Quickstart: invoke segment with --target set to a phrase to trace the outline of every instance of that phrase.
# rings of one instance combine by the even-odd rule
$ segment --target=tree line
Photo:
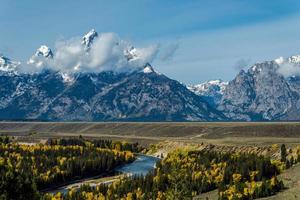
[[[137,153],[137,152],[141,152],[144,148],[137,143],[129,143],[125,141],[121,142],[122,141],[117,141],[98,139],[88,139],[84,138],[80,135],[77,139],[77,137],[64,139],[65,138],[55,139],[48,139],[46,143],[46,144],[51,145],[71,146],[70,145],[74,146],[78,145],[79,146],[88,146],[92,145],[95,147],[103,148],[108,149],[115,149],[119,151],[129,151]]]
[[[85,145],[73,145],[74,140],[70,141],[64,139],[65,145],[61,145],[50,142],[50,144],[24,145],[8,141],[5,137],[0,140],[0,199],[40,199],[41,197],[39,191],[66,183],[70,181],[87,177],[109,173],[115,168],[123,164],[131,162],[135,159],[134,154],[130,151],[122,151],[112,148],[98,147],[89,141],[85,141]],[[111,143],[110,141],[106,141],[106,143]]]

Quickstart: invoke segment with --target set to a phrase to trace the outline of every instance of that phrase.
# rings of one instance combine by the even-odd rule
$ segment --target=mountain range
[[[241,70],[232,81],[226,82],[219,80],[208,81],[200,84],[187,86],[154,70],[150,63],[145,63],[132,71],[118,72],[109,70],[98,72],[75,72],[71,73],[45,68],[37,72],[26,73],[19,70],[23,63],[14,61],[4,56],[0,56],[0,120],[32,120],[55,121],[262,121],[285,120],[300,120],[300,76],[295,75],[296,73],[289,74],[289,71],[297,71],[300,66],[300,56],[293,56],[286,59],[282,58],[255,64],[247,70]],[[56,56],[56,52],[43,44],[26,63],[38,67],[46,66]],[[82,37],[81,44],[87,54],[94,44],[94,39],[101,36],[94,30],[92,30]],[[139,51],[130,45],[122,54],[128,64],[139,59]],[[285,69],[290,69],[287,73]]]
[[[193,93],[177,81],[171,79],[155,71],[148,62],[135,71],[123,72],[105,71],[97,73],[65,73],[49,69],[45,69],[36,73],[21,73],[16,70],[20,64],[2,56],[0,59],[0,67],[1,71],[0,78],[0,120],[34,120],[57,121],[190,121],[203,121],[222,120],[226,118],[222,113],[213,108],[201,97]],[[46,59],[51,59],[56,56],[49,47],[42,45],[30,59],[27,63],[39,66],[45,65]],[[82,37],[82,44],[87,52],[93,43],[93,39],[99,36],[95,30],[92,30]],[[138,58],[138,52],[134,47],[130,47],[128,50],[124,51],[124,56],[129,62]]]

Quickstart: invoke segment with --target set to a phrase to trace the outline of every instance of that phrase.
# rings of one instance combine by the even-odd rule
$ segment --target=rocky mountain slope
[[[256,64],[246,71],[242,70],[232,81],[230,81],[224,92],[223,96],[217,108],[233,120],[245,120],[249,121],[258,120],[300,120],[300,80],[299,76],[293,75],[294,73],[289,74],[290,69],[299,70],[300,68],[299,64],[300,58],[299,56],[293,56],[287,59],[280,58],[275,60]]]
[[[89,73],[76,74],[70,82],[65,80],[63,75],[59,72],[45,71],[34,75],[4,74],[0,75],[0,82],[1,86],[0,91],[1,96],[0,111],[0,117],[2,120],[25,119],[31,119],[63,121],[72,121],[76,120],[85,121],[118,120],[129,120],[138,121],[142,120],[151,121],[163,121],[165,120],[174,121],[196,120],[203,121],[221,120],[225,118],[217,111],[212,108],[200,97],[191,92],[178,82],[170,79],[164,75],[156,73],[148,65],[144,70],[128,74],[114,74],[113,72]]]

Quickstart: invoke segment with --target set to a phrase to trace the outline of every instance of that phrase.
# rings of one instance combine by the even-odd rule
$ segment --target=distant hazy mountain
[[[228,84],[229,83],[218,79],[219,80],[213,80],[209,81],[199,84],[195,85],[191,85],[187,86],[187,88],[196,94],[203,97],[210,105],[214,106],[218,105],[223,95],[225,89]]]

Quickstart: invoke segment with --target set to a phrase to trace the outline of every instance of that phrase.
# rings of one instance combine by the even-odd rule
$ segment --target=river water
[[[138,175],[145,175],[149,172],[155,168],[157,161],[159,161],[159,158],[142,154],[137,154],[136,156],[136,160],[133,162],[116,168],[116,172],[129,175],[129,176]],[[48,191],[48,193],[52,193],[54,194],[58,192],[64,193],[65,194],[71,188],[78,188],[82,185],[85,184],[89,184],[86,179],[84,179],[84,180],[61,187],[54,190]],[[103,183],[105,184],[109,184],[113,182],[115,180],[110,180]],[[96,186],[96,184],[90,184],[92,186]],[[94,179],[88,179],[89,181]]]
[[[154,169],[157,161],[159,161],[159,158],[151,156],[144,155],[142,154],[138,154],[137,157],[137,159],[133,162],[129,164],[127,164],[116,169],[117,172],[119,172],[130,175],[145,175],[149,172]]]

